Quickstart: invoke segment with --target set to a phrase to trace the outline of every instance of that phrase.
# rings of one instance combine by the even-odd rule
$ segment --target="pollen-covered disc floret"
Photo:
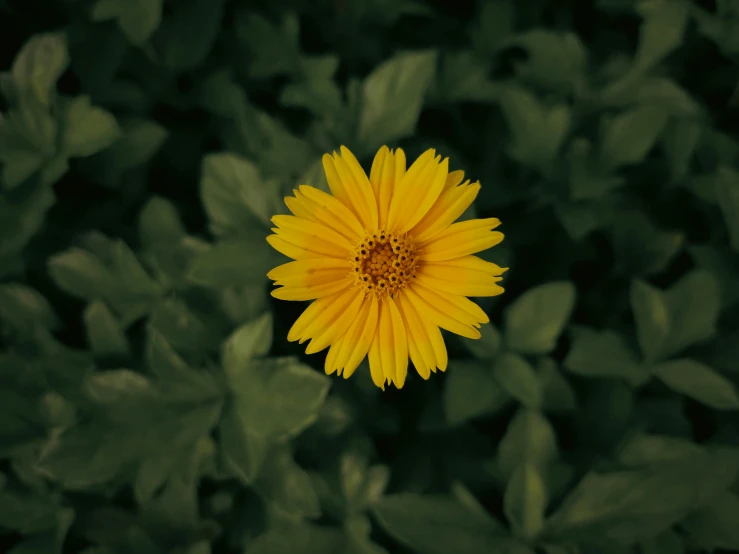
[[[351,258],[352,272],[355,276],[356,284],[368,293],[373,293],[378,296],[395,296],[415,277],[418,260],[415,247],[410,237],[402,235],[398,235],[381,230],[375,233],[366,236],[358,245]]]

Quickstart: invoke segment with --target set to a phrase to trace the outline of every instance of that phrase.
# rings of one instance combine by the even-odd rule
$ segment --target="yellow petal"
[[[426,243],[420,246],[420,259],[431,262],[448,260],[465,256],[490,248],[501,242],[504,237],[502,233],[491,231],[501,223],[496,217],[489,219],[478,219],[455,223]]]
[[[363,293],[360,289],[350,291],[353,296],[352,301],[347,305],[333,306],[324,313],[319,323],[318,319],[306,330],[306,334],[311,333],[314,337],[306,349],[306,354],[312,354],[320,351],[326,348],[341,337],[347,330],[357,317],[365,297]]]
[[[355,319],[348,331],[332,346],[327,357],[325,367],[327,373],[331,373],[336,370],[346,378],[351,376],[367,354],[373,339],[376,333],[379,307],[375,295],[366,296],[359,315]]]
[[[401,149],[394,153],[384,145],[378,152],[373,162],[370,177],[370,181],[377,200],[379,224],[381,228],[387,224],[388,214],[395,185],[405,172],[405,158]]]
[[[428,379],[430,375],[431,370],[436,367],[436,359],[433,347],[429,336],[419,314],[410,302],[406,295],[400,295],[397,303],[402,315],[408,333],[409,351],[411,359],[418,374],[424,379]]]
[[[434,170],[438,164],[435,160],[435,150],[429,149],[420,156],[411,166],[399,181],[395,181],[395,186],[388,213],[387,229],[392,231],[399,225],[400,219],[404,211],[408,208],[409,198],[408,193],[411,188],[409,183],[415,183],[424,172],[429,172]],[[414,205],[413,200],[410,205]]]
[[[392,298],[384,298],[380,303],[377,330],[369,352],[370,370],[375,384],[384,389],[384,383],[393,382],[398,389],[403,387],[407,373],[408,353],[406,330],[401,316]]]
[[[290,231],[301,234],[309,240],[321,240],[332,244],[343,250],[347,256],[356,246],[345,237],[322,224],[317,222],[304,219],[289,215],[277,215],[272,217],[272,222],[281,230]]]
[[[305,332],[314,320],[326,311],[329,306],[336,304],[339,299],[347,292],[343,290],[333,294],[325,296],[316,300],[309,305],[297,319],[289,331],[287,337],[288,341],[292,342],[300,340],[301,343],[311,337],[305,335]]]
[[[287,241],[283,238],[277,235],[269,235],[266,240],[274,249],[286,256],[295,260],[303,260],[320,258],[326,256],[318,251],[295,245]]]
[[[480,189],[479,182],[471,185],[465,185],[447,190],[440,197],[424,217],[409,233],[420,243],[427,241],[446,229],[456,221],[474,201]]]
[[[335,217],[352,230],[353,234],[360,237],[364,235],[364,228],[359,220],[349,208],[335,197],[323,191],[311,186],[305,185],[299,185],[299,192],[316,205],[327,210],[332,213]]]
[[[455,319],[449,315],[441,311],[427,302],[414,292],[413,287],[409,287],[404,292],[418,312],[422,320],[426,319],[440,327],[456,334],[469,338],[477,339],[481,336],[478,330]]]
[[[357,243],[363,235],[362,227],[358,226],[360,230],[358,234],[347,222],[348,220],[338,215],[332,210],[303,195],[301,192],[296,190],[293,197],[286,197],[284,200],[286,205],[295,216],[324,225],[333,231],[342,235],[353,244]],[[333,200],[339,205],[343,207],[346,212],[351,215],[350,211],[334,198]]]
[[[466,298],[426,286],[427,282],[421,275],[413,283],[414,290],[422,299],[442,312],[462,323],[469,326],[478,327],[481,323],[489,321],[487,317],[478,306]],[[476,306],[476,310],[471,306]]]
[[[446,191],[452,188],[456,187],[463,181],[464,177],[464,171],[460,170],[456,170],[454,171],[450,171],[448,175],[442,192]]]
[[[430,263],[424,265],[446,266],[449,267],[474,270],[484,272],[496,277],[501,275],[509,269],[507,268],[502,268],[496,264],[484,260],[476,256],[470,255],[463,257],[442,261]]]
[[[344,278],[350,273],[351,267],[349,261],[345,259],[331,258],[325,257],[295,261],[283,264],[271,270],[267,275],[268,278],[277,282],[282,285],[290,284],[296,286],[302,286],[310,284],[318,284],[327,282],[333,280],[337,280],[333,276],[338,274],[340,278]]]
[[[359,213],[354,204],[345,184],[340,177],[335,165],[333,157],[328,154],[324,154],[322,158],[322,163],[329,188],[333,196],[337,199],[345,206],[361,221]]]
[[[304,301],[311,300],[334,294],[353,285],[353,280],[346,279],[344,280],[323,284],[301,287],[283,287],[272,290],[271,295],[276,298],[283,300],[300,301]]]
[[[448,353],[439,327],[428,322],[425,322],[427,330],[434,352],[436,360],[436,365],[442,372],[446,371],[448,364]]]
[[[391,204],[389,228],[395,232],[400,233],[408,232],[414,225],[420,221],[437,200],[445,183],[448,172],[448,158],[440,162],[440,155],[426,165],[423,169],[415,178],[411,178],[411,171],[408,172],[398,187]]]
[[[420,267],[417,275],[416,282],[428,288],[449,293],[456,295],[476,297],[496,296],[505,291],[498,283],[503,277],[495,277],[488,273],[466,269],[455,268],[448,266],[427,264]]]
[[[378,216],[376,199],[369,180],[365,172],[352,152],[344,146],[340,146],[341,158],[348,170],[348,174],[356,189],[367,214],[368,219],[365,222],[366,227],[373,230],[378,228]]]

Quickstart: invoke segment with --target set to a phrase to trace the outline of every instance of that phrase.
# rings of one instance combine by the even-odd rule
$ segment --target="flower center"
[[[401,289],[405,288],[410,280],[414,279],[417,265],[417,257],[415,247],[410,237],[397,235],[380,230],[365,237],[363,241],[359,243],[351,258],[353,272],[357,285],[361,287],[367,292],[374,292],[377,296],[388,295],[392,296],[399,293]]]

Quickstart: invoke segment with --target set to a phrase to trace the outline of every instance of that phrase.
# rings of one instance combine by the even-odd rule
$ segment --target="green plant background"
[[[0,4],[0,92],[0,551],[15,554],[291,554],[380,554],[391,551],[430,554],[669,554],[739,550],[739,141],[739,1],[507,0],[432,2],[405,0],[2,0]],[[403,390],[378,391],[364,363],[350,381],[322,375],[323,354],[307,357],[285,335],[304,305],[270,298],[265,272],[283,260],[265,242],[271,215],[285,211],[281,198],[302,182],[326,188],[319,157],[345,143],[366,166],[381,145],[405,148],[409,159],[434,146],[483,187],[467,217],[500,217],[507,240],[484,256],[510,268],[504,296],[478,300],[492,320],[478,342],[448,336],[449,370],[426,381],[413,374]]]

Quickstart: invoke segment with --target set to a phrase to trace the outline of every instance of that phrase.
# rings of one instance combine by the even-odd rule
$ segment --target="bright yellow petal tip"
[[[376,154],[368,177],[351,151],[342,145],[338,152],[324,155],[322,160],[331,194],[303,184],[284,200],[292,215],[277,215],[272,218],[275,228],[267,240],[274,249],[294,260],[274,268],[267,276],[276,286],[271,295],[281,300],[313,301],[289,330],[288,341],[308,342],[306,352],[310,354],[327,349],[324,372],[349,378],[364,359],[368,357],[372,381],[383,391],[388,383],[400,389],[405,385],[409,360],[423,379],[447,368],[448,356],[440,328],[471,339],[480,338],[479,326],[490,321],[486,313],[467,297],[501,295],[501,275],[507,270],[474,255],[500,243],[505,236],[496,229],[501,223],[495,218],[455,221],[469,208],[482,186],[465,180],[462,170],[449,170],[449,161],[430,148],[406,168],[405,152],[383,146]]]

